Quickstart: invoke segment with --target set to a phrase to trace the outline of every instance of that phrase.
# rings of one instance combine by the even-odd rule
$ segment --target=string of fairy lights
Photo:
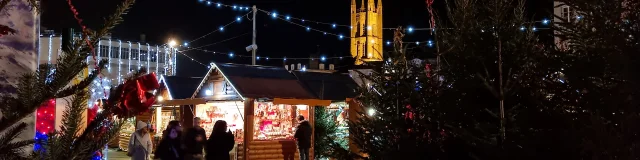
[[[249,34],[247,33],[217,42],[195,47],[190,47],[187,45],[217,32],[222,32],[224,28],[234,23],[239,23],[244,17],[249,18],[248,16],[251,12],[251,7],[238,5],[232,5],[206,0],[197,0],[200,2],[208,6],[214,6],[218,8],[226,8],[238,11],[249,11],[242,16],[236,17],[234,21],[229,22],[213,31],[203,35],[193,40],[184,43],[185,49],[177,52],[199,64],[208,67],[209,65],[198,61],[190,56],[185,54],[186,51],[196,50],[201,52],[210,53],[216,55],[226,55],[230,58],[240,57],[241,58],[253,58],[252,56],[246,55],[239,55],[232,52],[219,52],[207,50],[202,48],[228,41]],[[340,33],[333,32],[311,27],[308,24],[324,25],[336,30],[339,28],[346,28],[353,29],[353,26],[349,25],[334,23],[313,20],[287,15],[281,15],[274,11],[268,11],[260,8],[256,8],[258,12],[268,15],[274,19],[283,21],[294,26],[300,27],[309,32],[317,32],[324,35],[336,36],[339,41],[348,38],[353,38],[355,37],[346,36]],[[331,57],[327,57],[323,56],[319,57],[297,58],[256,56],[256,60],[309,60],[318,59],[323,61],[329,59],[341,59],[350,57],[351,56]],[[415,31],[435,31],[436,28],[414,28],[410,26],[403,29],[407,33],[412,33]],[[431,40],[424,41],[402,42],[407,44],[424,45],[428,47],[433,47],[435,43]],[[520,26],[518,30],[525,31],[536,31],[550,28],[539,28],[534,25],[530,25],[528,26]],[[539,23],[545,26],[549,24],[551,20],[545,19],[542,20],[524,23],[527,24],[534,24]],[[388,40],[383,43],[388,46],[390,46],[394,43]],[[398,28],[381,28],[384,30],[395,30]],[[449,28],[437,28],[438,29],[451,29]],[[371,26],[367,26],[367,29],[371,29]],[[480,30],[480,32],[485,32],[485,30]]]

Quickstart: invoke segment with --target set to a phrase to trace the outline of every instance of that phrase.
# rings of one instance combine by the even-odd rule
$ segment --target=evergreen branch
[[[26,146],[30,145],[34,143],[34,140],[28,139],[30,140],[24,140],[15,142],[11,142],[14,141],[20,135],[27,126],[27,124],[22,122],[6,131],[2,136],[0,136],[0,149],[0,157],[21,157],[21,154],[25,146]]]
[[[56,94],[56,97],[65,97],[75,93],[74,92],[81,89],[86,88],[91,85],[91,84],[98,76],[100,71],[98,70],[92,70],[90,74],[85,78],[78,83],[74,85],[68,87],[62,90]],[[108,63],[107,60],[101,60],[98,65],[100,69],[101,68],[105,68],[103,67]]]

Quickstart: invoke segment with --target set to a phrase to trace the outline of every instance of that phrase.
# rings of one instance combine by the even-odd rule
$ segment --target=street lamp
[[[176,46],[177,44],[178,43],[174,40],[170,40],[169,42],[169,46],[172,47]]]

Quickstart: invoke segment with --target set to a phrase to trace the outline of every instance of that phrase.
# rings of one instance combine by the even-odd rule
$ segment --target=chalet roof
[[[173,99],[184,99],[191,98],[193,94],[202,80],[202,77],[190,77],[168,76],[162,76],[160,80],[160,83],[164,83],[169,92],[169,93]]]
[[[357,95],[356,90],[358,86],[352,78],[348,74],[332,73],[313,72],[299,71],[293,71],[293,73],[305,86],[309,90],[322,100],[332,100],[343,101],[349,98],[353,98]]]
[[[213,66],[209,72],[210,72],[216,69],[230,82],[233,87],[242,97],[261,98],[283,98],[306,99],[318,99],[315,95],[307,90],[302,83],[298,81],[296,77],[288,71],[282,67],[260,66],[237,64],[225,64],[213,63]]]

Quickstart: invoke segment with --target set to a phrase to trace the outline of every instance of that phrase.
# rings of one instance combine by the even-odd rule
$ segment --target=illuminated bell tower
[[[352,0],[351,5],[351,35],[350,33],[351,41],[351,55],[356,59],[355,64],[360,65],[365,62],[376,61],[383,61],[383,42],[382,33],[383,29],[382,22],[382,0],[377,0],[377,4],[374,0],[360,0],[360,7],[357,6],[356,0]],[[365,1],[367,1],[366,6]]]

